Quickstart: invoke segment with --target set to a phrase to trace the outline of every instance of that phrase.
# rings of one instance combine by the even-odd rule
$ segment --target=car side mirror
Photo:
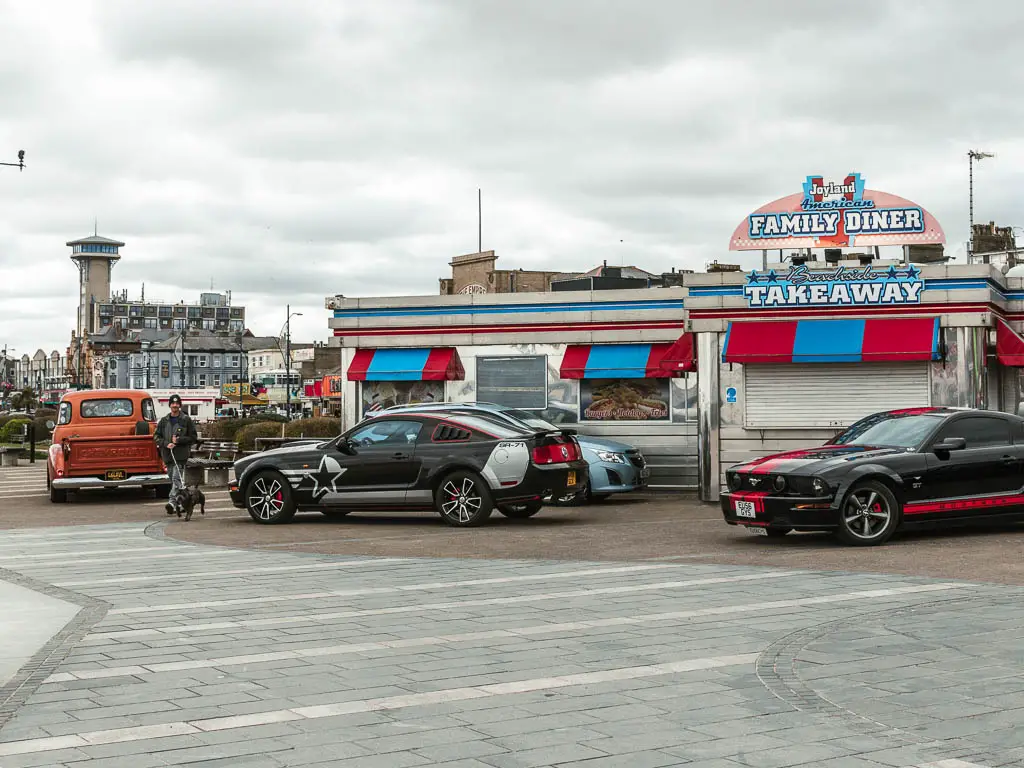
[[[937,453],[941,452],[945,453],[947,452],[966,449],[966,439],[961,437],[948,437],[942,441],[933,445],[933,451]]]
[[[339,451],[348,455],[354,455],[356,452],[356,444],[351,440],[346,438],[339,441],[337,445]]]
[[[55,428],[56,424],[53,420],[49,420],[44,424],[46,424],[46,428],[51,431]]]

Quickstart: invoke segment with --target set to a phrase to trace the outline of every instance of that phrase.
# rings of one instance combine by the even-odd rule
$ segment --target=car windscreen
[[[919,447],[944,418],[943,414],[932,413],[928,414],[880,414],[865,418],[851,426],[844,432],[829,442],[828,445],[858,445],[915,448]]]
[[[502,414],[516,419],[535,429],[552,430],[558,430],[556,426],[542,418],[531,412],[519,409],[501,409]]]
[[[515,439],[524,437],[530,434],[526,429],[518,429],[510,424],[482,416],[476,415],[453,414],[452,421],[481,432],[502,439]]]

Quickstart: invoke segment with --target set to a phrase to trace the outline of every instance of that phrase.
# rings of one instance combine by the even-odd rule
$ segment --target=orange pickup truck
[[[62,398],[47,461],[47,483],[51,502],[66,502],[68,492],[100,488],[137,487],[156,490],[158,496],[166,497],[171,490],[170,480],[159,454],[153,435],[156,423],[155,407],[148,393],[137,390],[90,390],[68,393]]]

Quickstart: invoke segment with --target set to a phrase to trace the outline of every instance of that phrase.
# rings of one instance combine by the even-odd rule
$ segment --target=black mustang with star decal
[[[767,456],[731,468],[725,473],[728,487],[721,495],[721,507],[727,524],[745,526],[751,533],[771,537],[783,536],[794,530],[833,531],[847,544],[864,546],[884,543],[901,527],[971,522],[981,519],[1024,520],[1024,419],[1001,412],[927,407],[882,412],[860,420],[824,446]]]
[[[329,516],[343,516],[356,509],[435,509],[451,526],[478,526],[496,509],[508,517],[525,518],[536,514],[546,496],[576,493],[587,479],[587,464],[574,437],[562,430],[533,432],[479,415],[406,412],[365,422],[337,438],[322,442],[305,441],[246,457],[234,463],[236,481],[229,488],[234,506],[247,509],[255,522],[266,524],[289,522],[297,511],[315,510]]]

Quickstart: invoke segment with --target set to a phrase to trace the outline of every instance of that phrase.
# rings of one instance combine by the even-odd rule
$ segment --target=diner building
[[[328,297],[333,344],[340,348],[343,427],[357,423],[368,410],[424,401],[486,401],[535,412],[585,434],[613,437],[639,446],[647,457],[653,489],[695,489],[705,501],[717,500],[726,467],[758,456],[824,443],[857,419],[881,410],[938,406],[981,408],[1017,413],[1021,402],[1019,372],[1024,365],[1024,278],[1009,276],[991,263],[950,264],[934,258],[934,250],[912,248],[945,242],[931,215],[901,198],[865,190],[858,174],[835,185],[810,176],[803,192],[757,210],[733,235],[731,250],[762,250],[759,269],[682,274],[679,286],[638,289],[370,298]],[[838,225],[839,233],[798,237],[796,231]],[[907,246],[890,258],[880,258],[879,246]],[[874,225],[914,231],[862,233]],[[839,206],[808,215],[836,195]]]

